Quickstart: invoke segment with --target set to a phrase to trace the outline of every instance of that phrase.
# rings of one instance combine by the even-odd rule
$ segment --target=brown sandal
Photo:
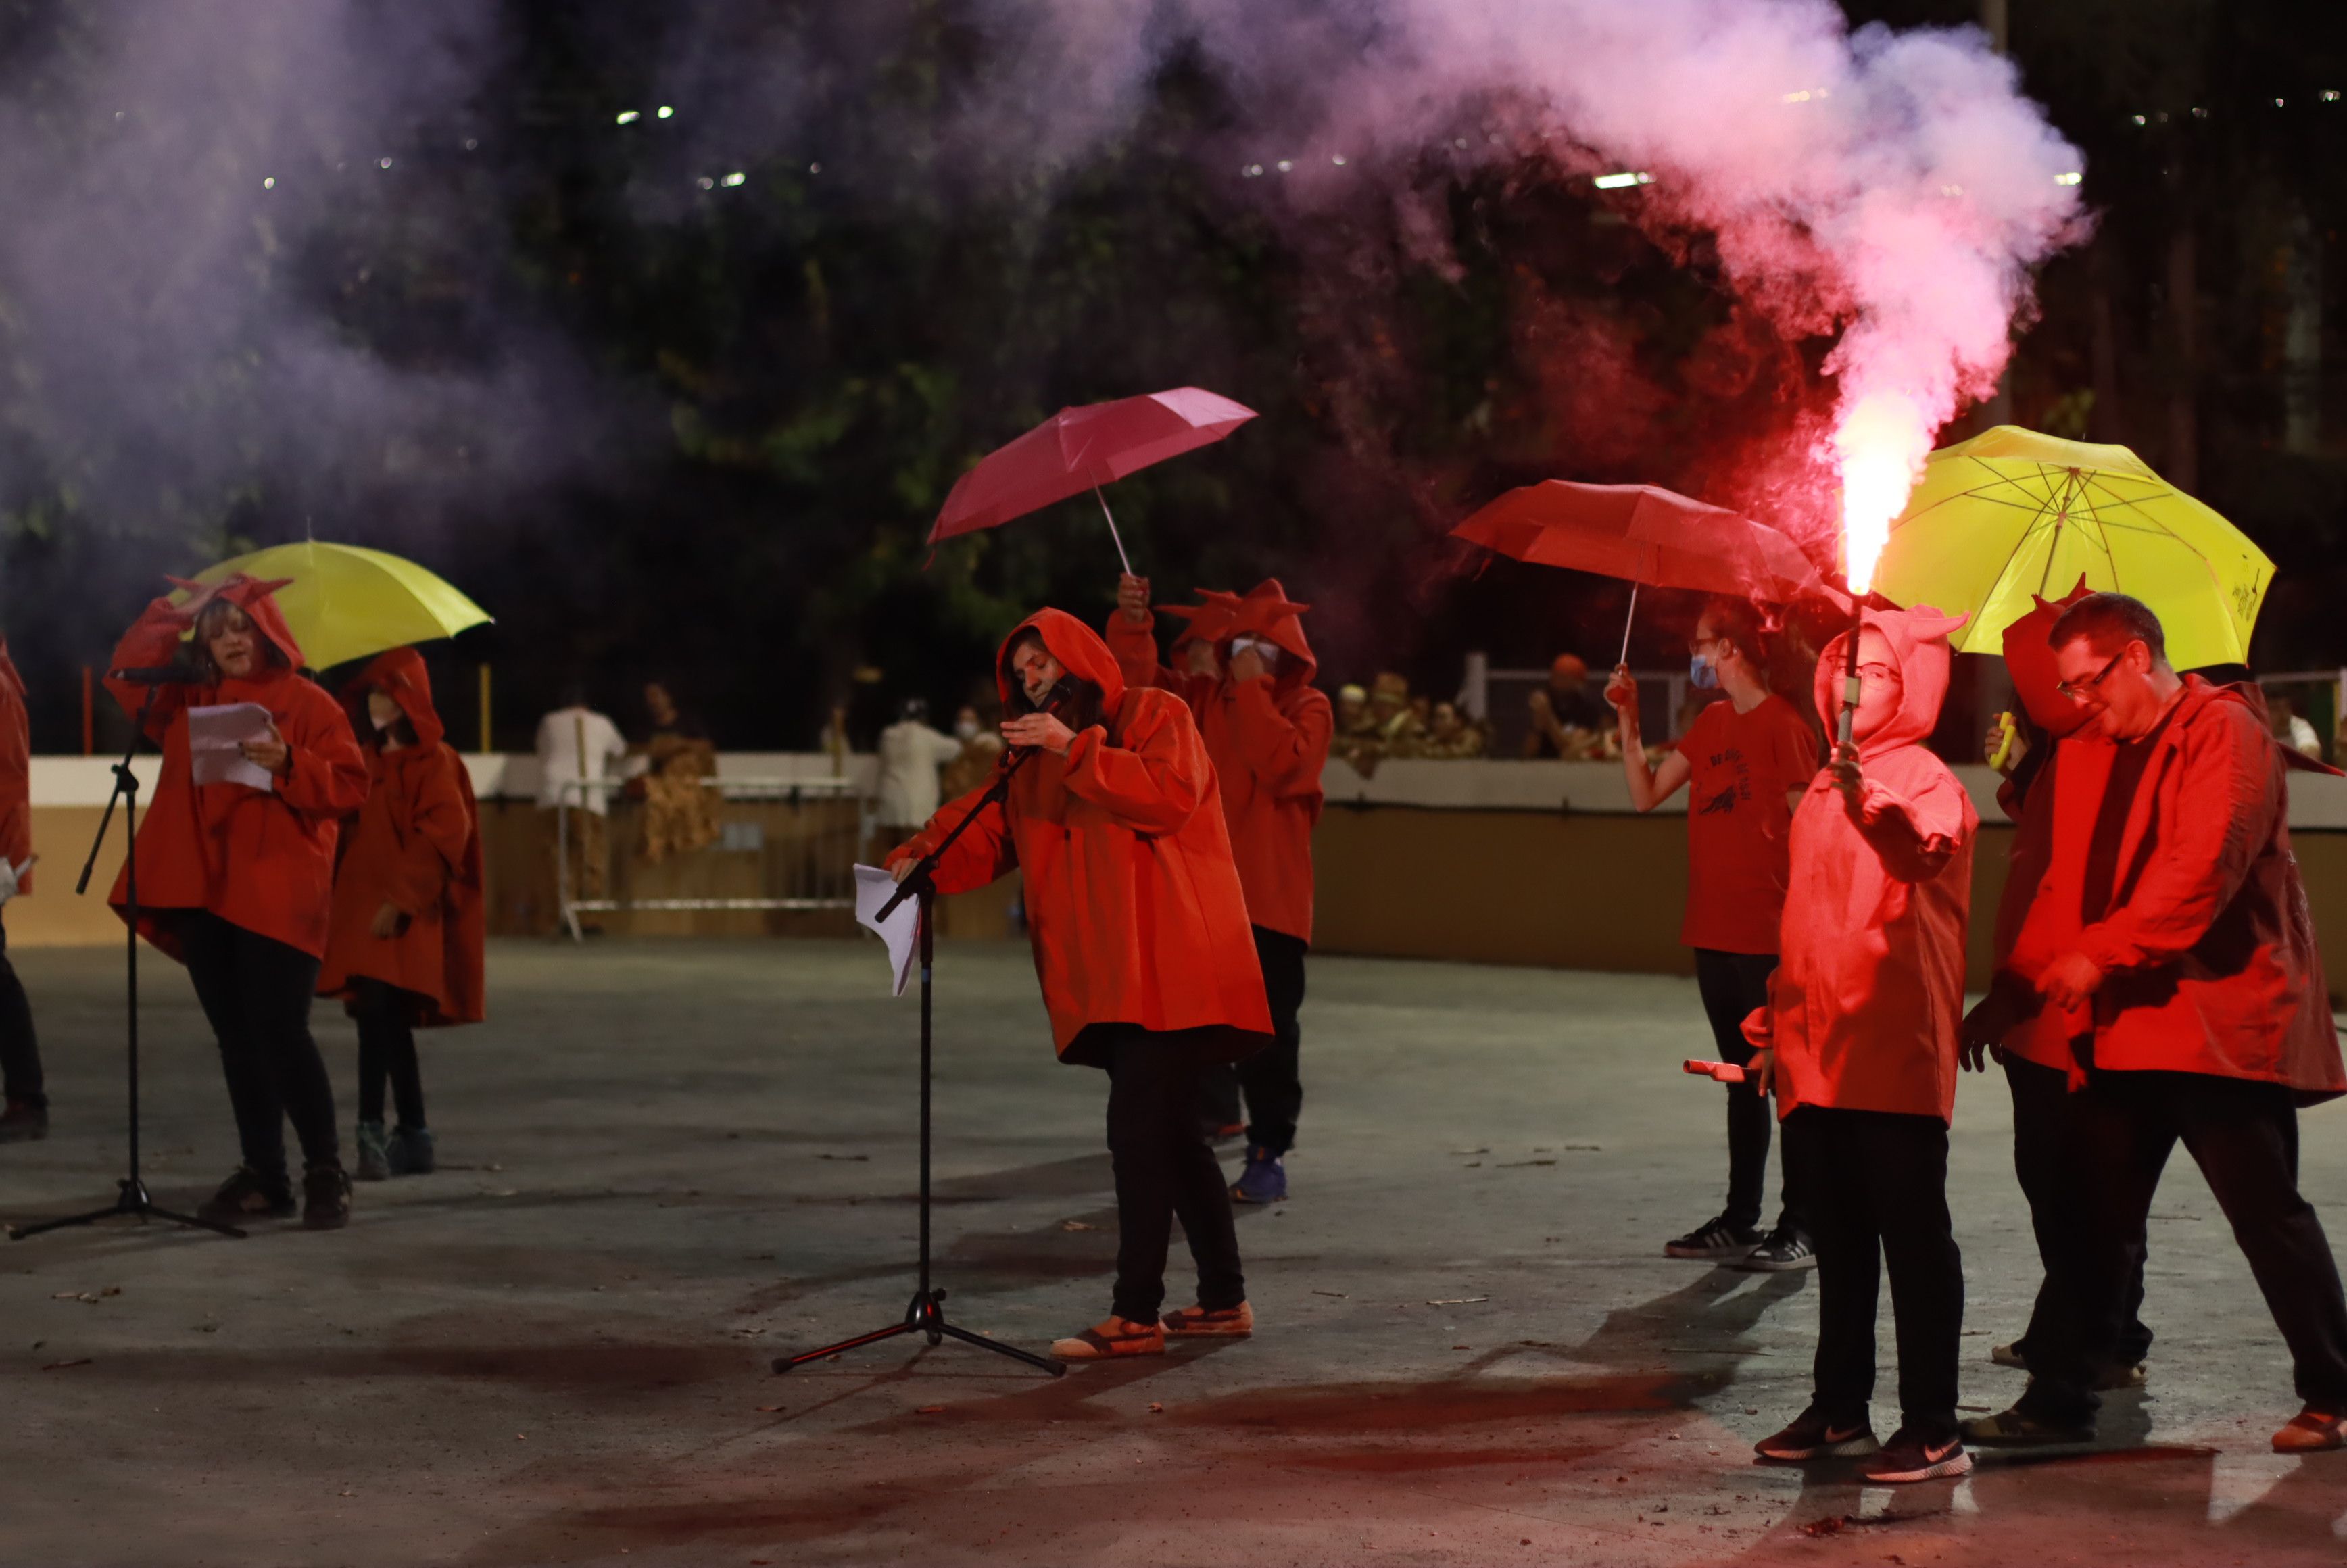
[[[1095,1360],[1160,1355],[1165,1353],[1165,1331],[1163,1324],[1153,1323],[1122,1333],[1102,1333],[1101,1325],[1086,1328],[1074,1336],[1053,1341],[1051,1353],[1059,1359],[1071,1361]]]

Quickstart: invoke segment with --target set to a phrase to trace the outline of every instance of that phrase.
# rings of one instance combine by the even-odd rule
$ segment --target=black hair
[[[2049,632],[2048,644],[2057,650],[2075,641],[2086,640],[2097,652],[2111,656],[2122,651],[2129,641],[2144,641],[2156,663],[2167,662],[2164,630],[2156,613],[2137,598],[2116,592],[2096,592],[2077,600],[2062,613]]]
[[[1105,696],[1098,684],[1069,671],[1061,683],[1068,690],[1053,711],[1055,717],[1077,733],[1100,723]],[[1037,627],[1024,627],[1002,650],[999,677],[1010,693],[1004,717],[1016,718],[1039,711],[1038,705],[1028,698],[1024,682],[1017,673],[1014,662],[1020,649],[1032,645],[1051,655],[1050,646]]]
[[[1701,614],[1711,618],[1721,638],[1744,654],[1757,674],[1765,681],[1768,673],[1767,628],[1761,612],[1751,601],[1728,596],[1714,596],[1705,602]]]

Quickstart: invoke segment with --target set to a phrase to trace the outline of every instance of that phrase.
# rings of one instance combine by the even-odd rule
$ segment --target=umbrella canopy
[[[1489,504],[1454,528],[1452,535],[1522,560],[1587,571],[1651,587],[1687,589],[1781,602],[1826,588],[1816,569],[1790,538],[1769,526],[1658,487],[1644,485],[1597,485],[1553,480],[1514,489]]]
[[[274,594],[276,602],[313,668],[323,669],[402,646],[446,637],[493,619],[460,591],[426,569],[387,552],[319,541],[302,541],[251,552],[206,568],[193,581],[211,584],[239,571],[256,578],[291,579]]]
[[[1168,458],[1221,440],[1256,415],[1245,406],[1198,387],[1184,387],[1153,395],[1066,409],[981,460],[957,482],[928,536],[929,543],[989,528],[1096,487]]]
[[[1932,453],[1878,562],[1873,585],[1884,597],[1901,603],[1929,602],[1972,617],[1951,643],[1960,650],[1997,653],[2004,628],[2031,612],[2039,595],[2056,596],[2082,579],[2089,588],[2127,593],[2147,603],[2163,621],[2171,661],[2179,669],[2245,662],[2250,634],[2274,569],[2270,558],[2218,512],[2170,486],[2126,447],[2073,442],[2008,425]]]

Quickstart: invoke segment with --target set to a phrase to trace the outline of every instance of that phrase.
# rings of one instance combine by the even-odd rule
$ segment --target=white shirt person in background
[[[926,702],[917,697],[907,700],[900,708],[898,721],[884,729],[879,736],[876,823],[892,846],[928,822],[939,804],[939,770],[960,755],[964,742],[930,727]]]
[[[569,889],[575,898],[600,899],[606,895],[609,862],[606,820],[611,789],[594,786],[606,780],[617,782],[628,745],[612,719],[588,707],[582,692],[567,692],[565,704],[544,715],[538,729],[535,750],[540,770],[537,799],[548,838],[559,861],[567,850],[570,859]],[[557,806],[564,802],[566,782],[572,786],[568,790],[569,844],[555,843]]]

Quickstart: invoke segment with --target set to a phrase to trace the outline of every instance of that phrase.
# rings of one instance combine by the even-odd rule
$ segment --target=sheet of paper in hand
[[[890,871],[860,864],[854,866],[856,887],[856,917],[858,923],[880,936],[887,946],[894,980],[892,995],[902,996],[908,985],[915,961],[919,900],[908,897],[883,921],[876,920],[876,912],[895,893],[897,886]]]
[[[192,777],[198,785],[232,782],[273,794],[273,775],[244,757],[241,749],[244,743],[268,741],[272,721],[267,709],[252,702],[224,704],[190,706],[187,711]]]

